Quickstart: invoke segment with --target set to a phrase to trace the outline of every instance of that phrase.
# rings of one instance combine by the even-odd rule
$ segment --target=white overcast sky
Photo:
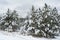
[[[0,14],[6,11],[7,9],[8,8],[12,10],[17,9],[15,10],[20,10],[20,14],[25,16],[28,9],[29,10],[30,10],[32,5],[34,5],[36,8],[44,6],[44,3],[46,3],[52,7],[57,7],[58,10],[60,10],[60,0],[0,0]]]

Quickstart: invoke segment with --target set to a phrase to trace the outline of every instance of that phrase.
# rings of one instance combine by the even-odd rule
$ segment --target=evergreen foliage
[[[5,18],[2,18],[1,27],[2,30],[13,31],[15,31],[19,28],[17,23],[18,19],[18,15],[15,10],[12,12],[8,9],[7,14],[6,12]]]
[[[31,10],[32,11],[30,11],[26,17],[27,18],[19,18],[17,13],[16,10],[15,11],[14,9],[12,13],[9,8],[5,16],[1,18],[3,19],[0,20],[0,28],[1,30],[14,31],[14,32],[18,30],[19,29],[20,29],[19,32],[20,30],[22,34],[25,33],[29,35],[35,36],[38,37],[42,37],[51,38],[55,38],[56,35],[59,35],[60,30],[59,32],[60,28],[60,14],[59,16],[58,11],[56,7],[53,8],[53,9],[45,3],[45,6],[42,8],[40,8],[36,9],[33,5]]]
[[[28,21],[27,25],[29,25],[29,27],[27,28],[28,31],[32,33],[28,33],[34,36],[38,36],[38,37],[47,37],[47,38],[54,38],[56,34],[57,35],[59,31],[59,22],[57,17],[60,16],[58,15],[58,12],[57,10],[56,7],[52,9],[52,8],[50,8],[50,6],[47,5],[46,3],[45,6],[43,7],[43,9],[41,9],[40,8],[36,11],[36,9],[34,8],[34,6],[32,6],[31,14],[30,15],[31,17],[28,19],[31,20],[31,24],[30,21]],[[28,30],[29,28],[30,30]],[[29,23],[29,24],[28,24]],[[31,29],[30,28],[31,28]],[[32,32],[33,31],[33,32]]]

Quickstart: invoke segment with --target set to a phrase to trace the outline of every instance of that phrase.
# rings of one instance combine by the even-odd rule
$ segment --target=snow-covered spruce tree
[[[31,10],[26,17],[25,24],[24,26],[26,31],[27,31],[27,34],[31,34],[36,32],[34,30],[35,20],[35,16],[36,16],[34,7],[33,5]],[[33,26],[32,28],[32,24],[34,24]]]
[[[57,12],[53,11],[55,9],[52,10],[49,6],[48,7],[46,3],[45,6],[42,10],[42,15],[43,13],[42,17],[42,21],[40,23],[40,28],[39,26],[40,31],[41,32],[37,34],[41,35],[40,33],[42,32],[42,36],[47,37],[49,37],[53,38],[57,33],[55,33],[59,31],[59,28],[58,30],[59,26],[58,23],[59,25],[57,17],[58,15],[57,14],[59,13],[55,13]],[[52,16],[53,14],[57,15],[57,16]],[[51,13],[52,13],[52,14],[51,15]]]
[[[6,12],[6,17],[4,17],[2,18],[1,27],[2,30],[13,31],[17,31],[15,30],[19,29],[19,27],[17,23],[18,19],[18,15],[15,10],[12,12],[8,9],[7,14]]]
[[[58,17],[57,19],[58,13],[56,8],[53,9],[49,7],[51,6],[48,6],[46,3],[45,6],[42,10],[40,8],[37,10],[36,11],[32,5],[31,18],[30,16],[31,23],[28,21],[30,24],[28,24],[29,26],[27,30],[32,33],[29,33],[34,36],[42,37],[53,38],[54,38],[57,33],[58,31],[59,33],[59,27],[58,23],[59,25],[58,21]],[[32,27],[32,28],[31,29],[31,27]]]
[[[36,29],[38,26],[38,19],[39,13],[36,12],[38,12],[38,8],[36,11],[33,5],[32,8],[30,12],[27,16],[26,18],[27,18],[26,22],[27,20],[26,25],[27,26],[25,26],[28,34],[31,35],[35,34],[35,29],[38,30]]]
[[[57,20],[55,20],[58,24],[57,23],[58,27],[59,25],[58,30],[60,30],[60,21],[59,17],[60,15],[58,13],[58,9],[57,11],[56,7],[54,7],[52,13],[51,17],[52,16],[55,17],[53,18]]]

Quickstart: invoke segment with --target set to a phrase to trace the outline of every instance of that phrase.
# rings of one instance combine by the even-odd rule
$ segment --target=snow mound
[[[24,36],[20,34],[18,33],[20,32],[14,32],[10,33],[5,31],[0,31],[0,40],[60,40],[60,37],[57,37],[57,39],[52,39],[42,38],[38,38],[30,36]]]

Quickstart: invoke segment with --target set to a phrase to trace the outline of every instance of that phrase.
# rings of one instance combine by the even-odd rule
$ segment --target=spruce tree
[[[18,19],[18,15],[15,10],[12,12],[8,9],[7,14],[6,12],[6,17],[4,18],[2,18],[3,23],[2,21],[1,24],[1,29],[4,30],[11,31],[15,31],[19,28],[17,23]]]
[[[31,33],[34,33],[30,35],[41,37],[54,38],[55,36],[56,35],[57,35],[58,30],[59,32],[59,27],[58,23],[59,25],[58,21],[58,17],[57,19],[58,13],[58,12],[56,8],[52,9],[51,7],[46,4],[45,3],[45,7],[42,8],[44,9],[40,9],[40,7],[36,12],[36,10],[32,5],[31,17],[30,16],[31,24],[28,24],[30,25],[28,26],[33,28],[28,31],[31,31]],[[30,22],[29,21],[29,23],[30,23]],[[29,28],[28,27],[28,29],[29,29]],[[32,32],[32,31],[33,31],[34,32]]]
[[[59,31],[59,28],[58,30],[59,27],[58,23],[57,19],[56,21],[57,17],[51,16],[52,10],[55,15],[59,14],[55,12],[57,12],[58,11],[53,11],[55,9],[51,10],[52,9],[48,6],[47,5],[46,3],[45,6],[42,11],[42,15],[43,13],[42,17],[42,21],[40,23],[40,28],[39,26],[40,30],[40,33],[39,34],[45,37],[55,38],[53,37],[57,34],[55,33]],[[53,15],[53,14],[52,13],[52,15]],[[41,33],[43,34],[40,34]]]

